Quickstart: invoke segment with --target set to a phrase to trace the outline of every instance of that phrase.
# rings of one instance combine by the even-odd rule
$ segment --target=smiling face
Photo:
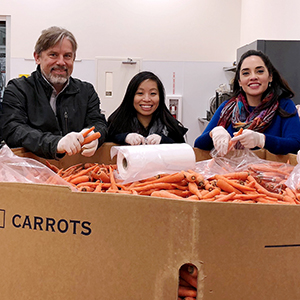
[[[247,100],[250,106],[255,106],[259,105],[262,99],[262,95],[266,90],[270,82],[272,82],[272,77],[269,73],[268,70],[263,61],[260,57],[255,55],[252,55],[244,59],[241,66],[239,77],[240,77],[239,82],[240,86],[246,94]]]
[[[63,88],[68,79],[71,75],[73,70],[73,66],[75,57],[72,46],[71,42],[65,37],[61,42],[59,42],[52,47],[46,50],[41,52],[40,54],[34,53],[34,56],[37,64],[39,64],[42,72],[45,77],[54,87],[58,92]]]
[[[148,126],[151,120],[153,114],[158,107],[159,105],[159,93],[158,89],[157,84],[156,82],[150,79],[147,79],[142,82],[139,86],[135,94],[133,104],[136,111],[138,120],[142,123],[144,127]]]

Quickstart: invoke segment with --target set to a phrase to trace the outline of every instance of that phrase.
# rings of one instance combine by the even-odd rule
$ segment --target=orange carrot
[[[215,197],[215,196],[220,194],[220,188],[214,188],[214,189],[202,196],[203,201],[204,200],[206,199]]]
[[[197,295],[197,290],[195,288],[191,287],[179,286],[178,291],[178,296],[181,297],[196,297]]]
[[[96,132],[86,137],[81,145],[82,146],[91,142],[100,138],[101,136],[100,132]]]
[[[95,128],[95,126],[92,126],[92,127],[88,129],[83,133],[82,134],[83,137],[86,138],[88,134],[94,130]]]
[[[136,187],[146,186],[147,185],[155,183],[174,183],[182,181],[185,177],[183,173],[179,172],[178,173],[170,174],[166,175],[168,176],[163,176],[152,181],[148,181],[137,184],[136,183]]]
[[[236,194],[237,193],[233,192],[231,193],[230,193],[226,195],[218,195],[214,198],[216,198],[215,201],[224,202],[228,201],[233,199],[233,198]]]
[[[83,166],[82,163],[80,163],[69,167],[63,171],[63,173],[62,177],[66,177],[74,173],[78,168],[82,169]]]
[[[203,175],[192,170],[188,170],[188,172],[195,175],[196,179],[195,181],[198,186],[200,187],[204,186],[204,184],[205,180]]]
[[[228,173],[221,175],[227,178],[240,180],[245,181],[247,178],[249,174],[248,172],[244,171],[242,172],[238,172]]]
[[[83,169],[81,170],[77,173],[73,175],[73,178],[79,177],[83,175],[85,175],[92,171],[93,170],[98,166],[96,164],[86,169]]]
[[[89,176],[85,175],[81,175],[83,176],[75,177],[75,178],[70,180],[69,182],[76,185],[76,184],[84,182],[88,182],[89,180]]]
[[[89,186],[95,188],[100,182],[98,181],[94,182],[88,181],[90,182],[83,182],[76,184],[76,187],[79,188],[82,186]]]
[[[198,195],[196,196],[200,199],[202,199],[202,195],[198,189],[198,187],[196,183],[194,182],[189,182],[188,185],[189,191],[193,194]]]
[[[204,186],[206,190],[211,191],[216,187],[211,183],[216,183],[216,181],[211,181],[207,180],[204,182]]]
[[[225,179],[219,178],[216,183],[217,185],[220,189],[229,193],[235,192],[236,194],[240,194],[243,192],[241,192],[226,181],[224,180]]]
[[[188,200],[199,200],[198,196],[193,194],[194,195],[189,196],[184,199]]]
[[[47,160],[45,162],[47,167],[51,169],[53,171],[57,173],[58,173],[59,169],[59,168],[52,164]]]
[[[111,186],[109,189],[118,190],[118,188],[116,184],[115,178],[113,173],[113,169],[110,165],[109,170],[109,175]]]
[[[229,151],[235,146],[236,142],[234,142],[230,140],[228,144],[228,151]],[[238,129],[240,130],[233,136],[238,136],[242,134],[243,132],[243,128]]]
[[[78,191],[87,192],[92,192],[96,189],[90,186],[81,186],[79,189],[78,187]]]
[[[99,183],[94,190],[94,192],[102,192],[102,183]]]
[[[225,181],[232,186],[237,189],[241,192],[247,193],[245,192],[251,192],[255,191],[255,188],[252,188],[241,184],[236,182],[233,180],[229,179],[224,176],[220,175],[216,175],[215,178],[217,179],[221,179]]]
[[[181,190],[175,189],[171,189],[167,191],[169,192],[179,196],[184,197],[184,198],[187,197],[191,196],[191,192],[188,190]]]
[[[185,198],[176,195],[165,190],[158,190],[160,191],[155,191],[151,193],[151,196],[158,197],[168,198],[173,199],[183,199]]]
[[[195,174],[196,173],[192,173],[185,171],[181,171],[182,175],[183,174],[187,181],[191,182],[195,182],[197,178]]]
[[[139,186],[137,185],[132,188],[134,190],[138,192],[147,191],[145,190],[154,189],[173,189],[173,187],[172,183],[158,182],[154,182],[156,183],[150,183],[147,185]]]
[[[104,172],[105,171],[100,171],[99,173],[91,172],[91,177],[97,180],[101,180],[102,182],[109,183],[110,181],[109,175]]]

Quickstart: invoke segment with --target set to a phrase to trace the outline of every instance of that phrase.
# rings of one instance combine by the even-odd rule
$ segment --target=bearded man
[[[85,156],[92,156],[103,143],[107,134],[107,123],[105,117],[100,108],[100,100],[92,84],[71,77],[77,50],[77,43],[73,34],[68,30],[56,26],[43,30],[35,45],[34,56],[38,68],[30,76],[13,79],[9,81],[4,93],[0,118],[1,135],[5,143],[11,148],[22,147],[35,154],[42,157],[59,159],[66,154],[71,155],[79,153]],[[82,133],[93,126],[102,136],[98,139],[81,147],[84,138]]]

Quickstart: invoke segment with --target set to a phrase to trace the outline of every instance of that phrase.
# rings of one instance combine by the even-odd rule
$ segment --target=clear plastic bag
[[[8,146],[4,145],[0,150],[0,182],[11,182],[30,183],[49,184],[62,185],[66,185],[72,188],[72,190],[77,190],[71,185],[49,168],[41,163],[33,159],[29,158],[20,157],[14,154]]]
[[[215,150],[213,149],[210,154],[211,154],[212,158],[211,160],[197,162],[196,164],[195,171],[202,174],[205,178],[209,178],[216,174],[224,174],[228,173],[239,172],[248,170],[250,164],[256,164],[266,162],[266,161],[259,158],[255,153],[248,149],[235,149],[229,152],[224,156],[219,156],[215,155]]]
[[[258,183],[268,190],[272,192],[280,193],[283,188],[288,184],[294,187],[298,182],[300,186],[300,167],[293,172],[295,166],[289,165],[291,164],[275,161],[271,161],[259,158],[254,152],[249,149],[234,149],[222,157],[214,154],[216,154],[214,149],[211,154],[213,158],[210,160],[196,163],[196,171],[203,174],[205,178],[209,178],[216,174],[221,174],[237,172],[246,171],[255,178]],[[290,175],[293,177],[289,179]]]
[[[294,168],[293,170],[286,181],[286,186],[293,190],[297,193],[299,193],[300,191],[300,164],[297,164]]]

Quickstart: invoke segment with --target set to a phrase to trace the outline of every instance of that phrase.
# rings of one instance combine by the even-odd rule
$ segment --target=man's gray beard
[[[65,84],[67,82],[68,78],[69,77],[66,77],[54,75],[50,73],[49,77],[48,79],[50,83],[54,85],[59,84]]]

